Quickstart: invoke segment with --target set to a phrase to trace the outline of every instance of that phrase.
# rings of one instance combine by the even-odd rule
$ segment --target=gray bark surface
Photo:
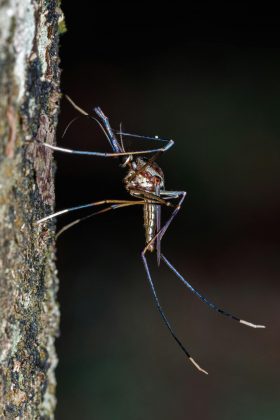
[[[58,31],[59,21],[63,18],[57,0],[0,0],[0,418],[7,419],[21,418],[26,419],[50,419],[54,417],[56,383],[54,373],[57,362],[54,344],[55,338],[58,334],[59,310],[56,299],[58,284],[54,259],[54,227],[51,223],[47,225],[36,225],[36,220],[53,211],[54,201],[54,169],[51,151],[38,144],[39,141],[54,143],[59,103]]]

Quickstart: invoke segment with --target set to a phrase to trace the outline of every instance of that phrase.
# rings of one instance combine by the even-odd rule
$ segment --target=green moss
[[[67,32],[67,28],[65,20],[65,17],[61,8],[61,6],[62,0],[58,0],[58,6],[60,10],[60,16],[58,22],[58,31],[59,35],[61,35]]]
[[[61,35],[67,32],[67,28],[64,16],[61,21],[59,21],[58,25],[58,29],[59,35]]]

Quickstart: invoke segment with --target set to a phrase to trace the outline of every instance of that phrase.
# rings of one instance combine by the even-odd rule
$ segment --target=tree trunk
[[[37,220],[53,210],[54,198],[53,168],[52,153],[38,142],[54,143],[59,103],[58,28],[62,15],[57,0],[0,0],[0,418],[52,419],[56,402],[55,395],[56,385],[54,371],[57,361],[54,344],[58,331],[59,311],[56,297],[58,285],[54,260],[54,227],[51,223],[47,226],[35,225]]]

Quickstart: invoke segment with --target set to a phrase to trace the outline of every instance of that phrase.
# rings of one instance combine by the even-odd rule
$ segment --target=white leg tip
[[[240,320],[239,322],[250,327],[255,328],[266,328],[266,326],[262,325],[258,325],[248,322],[244,320]]]
[[[200,367],[197,362],[196,363],[192,357],[189,357],[189,361],[200,371],[207,375],[208,375],[208,372]]]

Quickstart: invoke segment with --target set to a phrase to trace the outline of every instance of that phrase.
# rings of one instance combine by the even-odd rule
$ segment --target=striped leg
[[[163,254],[161,254],[161,258],[164,262],[175,274],[183,283],[186,286],[191,290],[191,292],[195,294],[202,302],[206,304],[212,309],[223,315],[232,319],[240,323],[248,326],[254,328],[265,328],[265,326],[261,325],[257,325],[247,321],[243,320],[232,314],[224,310],[219,308],[217,305],[211,302],[202,295],[194,288],[192,286],[175,268],[167,259]]]
[[[190,362],[200,371],[206,374],[208,374],[208,372],[201,368],[198,364],[191,356],[189,352],[176,335],[171,326],[168,319],[165,314],[162,308],[156,292],[155,288],[150,272],[145,254],[146,250],[144,249],[141,255],[145,269],[150,288],[152,293],[153,299],[160,314],[166,326],[174,339],[185,354]]]
[[[221,309],[215,304],[211,302],[202,295],[187,282],[184,278],[166,258],[162,253],[161,258],[165,263],[176,275],[195,295],[199,297],[200,300],[208,305],[212,309],[218,312],[223,315],[231,318],[240,323],[253,328],[265,328],[265,325],[257,325],[242,319],[226,311]],[[165,196],[169,199],[174,198],[181,195],[181,198],[178,205],[175,209],[166,223],[150,242],[150,243],[146,245],[145,250],[147,250],[149,245],[155,241],[159,236],[160,241],[167,230],[170,224],[180,209],[182,203],[185,198],[186,194],[185,192],[174,192],[164,192],[160,195]]]

